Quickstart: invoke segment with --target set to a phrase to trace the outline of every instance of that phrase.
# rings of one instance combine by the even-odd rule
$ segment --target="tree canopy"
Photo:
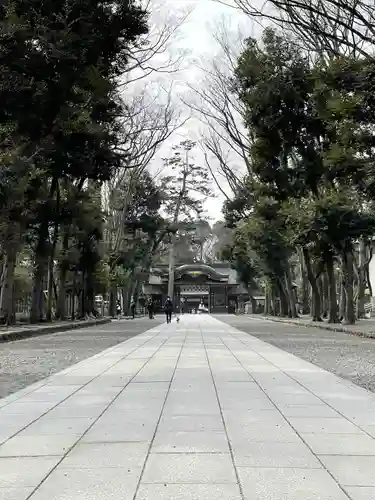
[[[134,54],[147,44],[149,14],[136,0],[101,2],[94,0],[51,2],[17,0],[3,3],[0,12],[0,56],[1,74],[0,96],[2,103],[0,114],[1,167],[0,172],[0,237],[2,270],[0,300],[0,318],[3,323],[12,323],[15,319],[14,288],[17,270],[26,259],[32,273],[31,298],[31,321],[51,319],[53,307],[58,318],[65,319],[68,305],[67,298],[71,295],[70,316],[83,316],[94,313],[95,290],[103,288],[106,273],[111,281],[111,263],[120,257],[125,262],[123,245],[116,249],[117,255],[106,257],[110,215],[103,203],[103,191],[111,180],[140,165],[140,155],[143,162],[150,161],[158,147],[174,128],[174,116],[168,104],[163,123],[159,115],[153,117],[158,133],[138,135],[138,148],[133,148],[135,119],[129,112],[132,96],[128,98],[123,81],[127,74],[136,69]],[[121,225],[126,234],[136,234],[136,253],[126,263],[127,268],[146,255],[161,225],[159,214],[160,201],[156,186],[148,175],[144,175],[131,185],[132,197],[131,211],[126,209]],[[148,50],[147,61],[169,41],[170,37],[159,43],[156,51]],[[127,190],[122,183],[122,193],[116,193],[116,203]],[[79,304],[78,312],[73,305],[77,296]]]
[[[263,290],[271,296],[265,304],[275,312],[296,316],[299,298],[295,292],[295,280],[299,276],[302,288],[312,291],[312,316],[319,321],[325,313],[333,323],[339,320],[337,297],[341,283],[341,314],[346,322],[353,323],[356,317],[364,314],[365,291],[367,284],[365,268],[370,261],[366,258],[375,230],[373,206],[374,105],[372,97],[372,84],[373,58],[339,55],[328,60],[311,60],[302,49],[298,50],[294,40],[271,29],[265,29],[261,42],[248,38],[233,75],[233,91],[244,107],[244,124],[252,139],[250,159],[254,175],[245,179],[234,198],[226,202],[224,212],[228,226],[236,227],[230,253],[240,273],[246,273],[252,256],[256,255],[264,279]],[[236,255],[249,256],[236,259]],[[279,302],[275,306],[275,296]]]

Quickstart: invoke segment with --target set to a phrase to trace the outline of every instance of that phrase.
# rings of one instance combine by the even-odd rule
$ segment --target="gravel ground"
[[[124,341],[149,329],[164,321],[164,317],[160,316],[153,320],[142,319],[115,321],[109,324],[76,330],[51,334],[0,344],[0,398],[4,397],[25,387],[35,382],[45,378],[66,368],[105,349]]]
[[[375,392],[375,339],[369,339],[361,338],[347,334],[314,328],[302,327],[262,320],[252,319],[245,316],[224,316],[216,316],[220,320],[238,329],[295,355],[339,376],[350,380],[358,385]]]
[[[97,353],[143,332],[164,321],[164,316],[159,316],[155,320],[139,319],[132,321],[117,321],[101,326],[42,336],[0,344],[0,398],[12,393]],[[261,320],[253,320],[245,316],[219,315],[218,319],[239,329],[336,374],[372,391],[375,392],[375,339],[363,339],[343,333],[331,332],[314,328],[301,327]]]

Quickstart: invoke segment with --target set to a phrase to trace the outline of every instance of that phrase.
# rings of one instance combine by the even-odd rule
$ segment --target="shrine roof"
[[[229,275],[218,271],[218,270],[211,266],[206,264],[196,263],[192,264],[187,264],[180,266],[176,268],[175,272],[176,278],[185,274],[200,274],[217,279],[224,281],[228,280]]]
[[[210,264],[203,263],[191,263],[178,266],[175,270],[175,278],[179,279],[185,275],[190,275],[193,277],[197,277],[200,275],[205,276],[214,281],[226,283],[230,285],[234,285],[239,284],[238,276],[236,270],[232,269],[228,263],[221,262]],[[155,284],[161,284],[168,279],[168,265],[162,265],[150,270],[149,283]]]

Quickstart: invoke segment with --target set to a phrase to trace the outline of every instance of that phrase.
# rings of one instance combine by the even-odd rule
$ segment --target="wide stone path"
[[[0,401],[0,500],[341,500],[375,500],[375,395],[311,364],[208,316],[186,316],[178,323],[159,326],[107,350]]]

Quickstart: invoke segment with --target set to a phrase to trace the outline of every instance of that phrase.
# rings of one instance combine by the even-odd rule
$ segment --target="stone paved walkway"
[[[304,361],[207,316],[184,316],[180,322],[156,327],[0,401],[0,500],[320,500],[375,500],[375,395]]]

